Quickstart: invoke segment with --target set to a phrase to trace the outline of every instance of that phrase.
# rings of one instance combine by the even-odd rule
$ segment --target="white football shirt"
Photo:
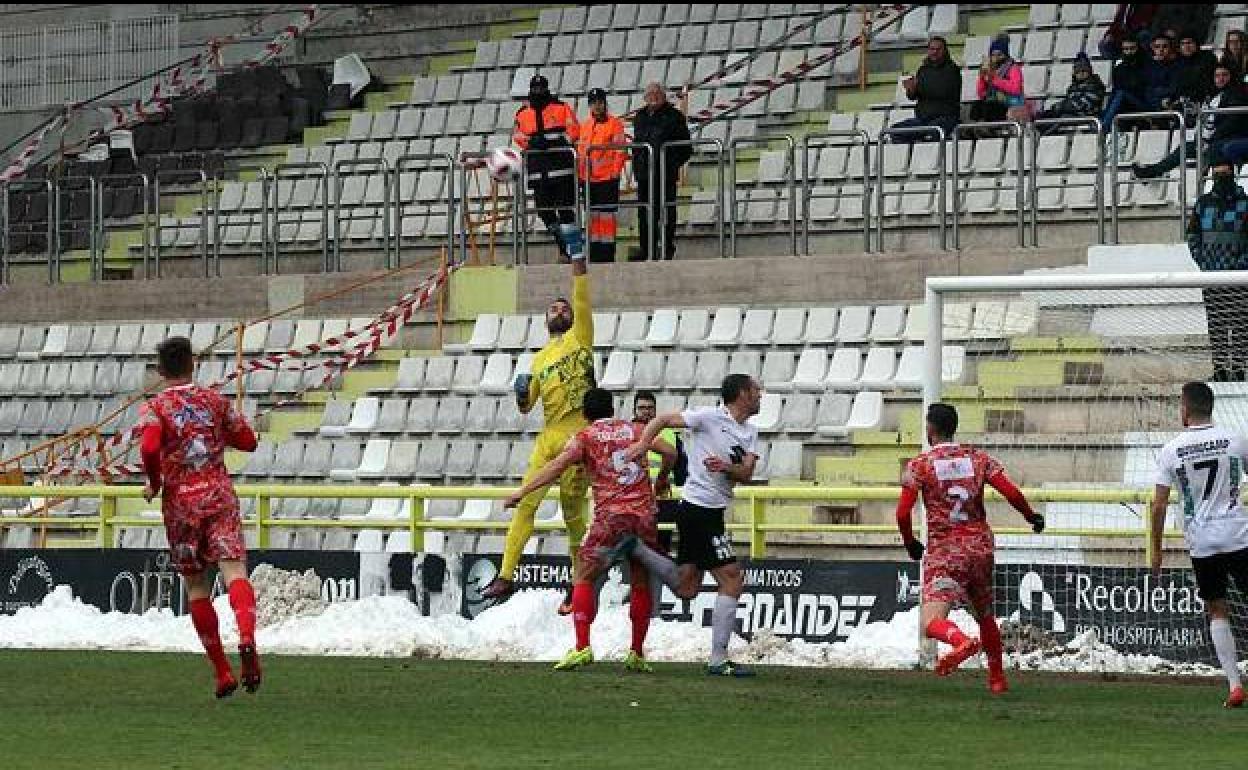
[[[1201,558],[1248,548],[1248,513],[1239,501],[1248,446],[1240,436],[1222,427],[1208,425],[1190,428],[1167,443],[1160,453],[1155,483],[1173,488],[1177,486],[1183,517],[1184,534],[1192,557]]]
[[[746,454],[757,454],[757,428],[748,423],[739,423],[729,412],[726,407],[718,406],[683,411],[682,417],[688,429],[686,436],[686,451],[688,458],[688,476],[682,488],[682,498],[696,505],[708,508],[727,508],[732,501],[734,482],[724,473],[712,473],[705,468],[704,461],[710,457],[718,457],[726,462],[741,463]]]

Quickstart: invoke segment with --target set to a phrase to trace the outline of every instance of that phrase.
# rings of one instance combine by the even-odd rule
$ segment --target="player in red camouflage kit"
[[[939,402],[929,407],[926,419],[928,443],[932,448],[908,462],[902,477],[902,492],[895,515],[903,541],[912,559],[923,563],[921,626],[927,637],[950,644],[954,650],[937,660],[936,673],[944,677],[982,649],[988,656],[989,688],[995,695],[1009,690],[1002,663],[1003,646],[992,606],[992,577],[994,565],[994,540],[984,505],[984,485],[993,486],[1030,523],[1036,534],[1044,530],[1044,517],[1035,512],[996,459],[981,450],[952,442],[958,423],[957,411],[950,406]],[[968,638],[947,616],[956,604],[966,605],[979,623],[980,639]],[[928,548],[914,538],[910,512],[921,493],[927,514]]]
[[[261,686],[261,670],[255,644],[255,595],[247,576],[239,504],[223,458],[227,447],[254,452],[258,440],[247,422],[218,392],[193,384],[194,358],[189,339],[175,336],[158,345],[158,369],[167,386],[143,406],[140,421],[142,433],[141,455],[148,482],[143,495],[149,502],[160,493],[163,516],[174,566],[182,574],[189,598],[191,619],[216,673],[216,697],[228,697],[239,686],[223,650],[211,597],[212,582],[205,570],[214,563],[218,566],[237,620],[243,687],[253,693]]]
[[[657,503],[645,462],[625,460],[623,452],[639,440],[643,428],[630,421],[615,418],[612,393],[600,388],[591,388],[584,397],[583,412],[590,424],[572,437],[562,452],[517,492],[506,499],[505,507],[515,507],[524,496],[557,480],[566,469],[578,463],[586,468],[593,491],[595,516],[579,552],[572,601],[577,646],[555,666],[556,670],[571,670],[594,662],[588,634],[597,610],[595,580],[610,565],[602,560],[602,554],[631,534],[657,551]],[[643,647],[652,609],[647,570],[635,561],[630,570],[629,614],[632,625],[632,645],[624,664],[631,670],[646,672],[653,670],[645,660]],[[662,490],[668,487],[668,475],[676,460],[676,448],[657,438],[650,447],[664,458],[654,486]]]

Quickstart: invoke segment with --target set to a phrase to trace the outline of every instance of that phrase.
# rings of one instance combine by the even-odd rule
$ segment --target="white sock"
[[[728,645],[734,628],[736,612],[739,604],[739,599],[718,593],[712,612],[712,644],[709,664],[714,665],[720,665],[726,660]]]
[[[1235,642],[1228,619],[1222,618],[1215,618],[1210,620],[1210,630],[1217,656],[1229,683],[1231,689],[1241,686],[1241,680],[1238,665]]]

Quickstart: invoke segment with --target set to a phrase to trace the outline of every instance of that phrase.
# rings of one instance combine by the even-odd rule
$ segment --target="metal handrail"
[[[1186,169],[1186,142],[1183,133],[1185,129],[1185,119],[1183,114],[1177,111],[1154,111],[1133,113],[1115,116],[1111,128],[1111,145],[1114,149],[1111,158],[1111,166],[1112,176],[1110,184],[1111,216],[1111,237],[1114,244],[1119,243],[1118,188],[1120,184],[1137,184],[1136,180],[1119,181],[1119,154],[1117,150],[1119,137],[1119,124],[1123,121],[1157,118],[1165,118],[1174,122],[1180,132],[1179,149],[1179,168]],[[1178,217],[1179,239],[1183,241],[1185,230],[1186,173],[1181,173],[1178,180],[1180,204]]]
[[[136,172],[131,173],[103,175],[96,178],[102,190],[107,187],[105,183],[111,180],[128,180],[139,179],[142,184],[142,197],[143,273],[147,276],[151,259],[151,245],[147,227],[150,220],[151,192],[151,181],[147,174]],[[91,255],[91,276],[93,281],[103,280],[104,254],[104,238],[103,193],[97,199],[97,205],[92,211],[92,226],[95,231],[94,240],[95,247]]]
[[[336,271],[342,271],[341,246],[341,198],[343,186],[343,169],[381,169],[383,184],[383,263],[386,269],[393,269],[391,253],[392,248],[390,223],[391,209],[390,165],[383,157],[374,159],[345,159],[337,161],[334,165],[332,175],[334,181],[333,228],[333,264]],[[347,176],[355,176],[360,174],[348,172]]]
[[[1005,129],[1012,132],[1017,141],[1015,182],[1017,243],[1020,248],[1025,246],[1025,198],[1023,177],[1025,173],[1023,126],[1019,121],[1007,120],[960,124],[953,131],[952,172],[954,192],[954,202],[952,216],[953,246],[954,250],[960,250],[960,204],[958,199],[959,193],[959,141],[965,133],[976,130],[989,129]]]
[[[625,201],[620,199],[613,205],[615,209],[633,208],[644,209],[646,220],[649,224],[649,231],[653,239],[657,219],[653,192],[655,191],[656,171],[653,156],[653,147],[644,143],[608,143],[585,146],[584,151],[586,156],[598,151],[625,151],[644,150],[647,158],[649,190],[652,192],[650,200],[644,202],[639,199],[634,201]],[[594,204],[591,198],[591,181],[587,173],[583,181],[584,191],[586,231],[594,209]],[[590,248],[587,240],[586,249]]]
[[[676,147],[690,147],[693,154],[705,154],[698,150],[703,147],[712,147],[715,157],[717,178],[715,207],[716,229],[720,258],[725,257],[725,218],[723,194],[726,179],[723,142],[719,139],[709,137],[684,140],[676,140],[664,143],[659,154],[659,177],[666,180],[668,161],[668,149]],[[658,207],[655,226],[657,230],[660,257],[665,256],[667,247],[666,238],[667,207]],[[653,180],[650,188],[653,196],[657,180]]]
[[[461,259],[466,261],[468,254],[468,226],[467,217],[470,210],[468,172],[483,167],[485,159],[490,155],[491,151],[465,152],[460,153],[459,169],[461,205],[461,211],[464,221],[459,229],[461,236]],[[521,180],[518,178],[511,183],[513,191],[513,199],[511,207],[511,218],[512,226],[510,236],[513,267],[519,264],[519,233],[521,226],[518,216],[519,205],[516,200],[521,196]],[[454,228],[448,226],[448,236]]]
[[[1094,117],[1041,118],[1031,122],[1029,132],[1031,139],[1031,164],[1028,172],[1030,192],[1030,219],[1031,247],[1039,248],[1038,227],[1039,212],[1038,203],[1038,193],[1039,189],[1065,188],[1071,185],[1042,185],[1038,183],[1039,170],[1038,155],[1040,142],[1044,135],[1040,129],[1048,127],[1088,127],[1096,140],[1097,155],[1096,162],[1097,173],[1094,178],[1093,187],[1097,210],[1098,244],[1106,244],[1104,187],[1103,182],[1105,163],[1101,121]]]
[[[12,225],[9,207],[9,192],[14,189],[36,190],[41,189],[47,193],[46,236],[46,255],[49,267],[49,282],[51,283],[52,274],[53,252],[56,247],[55,232],[59,229],[57,221],[58,211],[55,199],[54,186],[51,180],[15,180],[0,184],[0,205],[3,209],[3,215],[0,219],[4,224],[0,246],[0,285],[7,285],[11,279],[11,272],[9,248],[9,233]]]
[[[820,147],[829,148],[835,146],[859,146],[863,147],[862,190],[864,252],[871,252],[870,182],[869,177],[870,138],[864,129],[819,132],[806,135],[802,140],[802,173],[801,177],[802,191],[802,254],[810,256],[810,202],[814,197],[809,158],[811,149]],[[824,142],[825,139],[849,139],[854,138],[861,140],[847,145],[836,142]],[[831,197],[839,200],[845,197],[839,190],[835,195],[818,197]]]
[[[572,161],[568,169],[572,181],[573,199],[570,207],[557,205],[542,207],[534,206],[532,211],[539,212],[547,210],[554,211],[571,208],[576,218],[581,212],[580,188],[576,181],[577,158],[575,147],[569,146],[541,150],[526,149],[521,152],[521,175],[517,198],[517,206],[519,218],[521,255],[525,264],[528,264],[528,239],[527,226],[529,177],[528,165],[530,156],[568,154]],[[536,172],[540,176],[548,172]],[[581,238],[584,242],[584,232]],[[556,171],[562,172],[563,168]]]
[[[946,133],[939,125],[927,126],[901,127],[884,128],[880,131],[876,141],[876,211],[877,251],[884,252],[885,197],[888,193],[884,190],[884,140],[893,136],[925,136],[936,134],[938,143],[938,227],[941,250],[948,250],[947,225],[947,208],[948,170],[946,162]],[[904,201],[904,187],[896,194]]]
[[[55,181],[54,191],[56,215],[55,244],[53,251],[53,257],[48,266],[49,270],[48,283],[53,284],[60,283],[62,271],[62,253],[66,251],[62,242],[63,234],[61,215],[61,195],[64,184],[69,183],[76,186],[85,181],[88,194],[88,252],[90,256],[95,250],[95,234],[90,222],[90,215],[98,206],[99,190],[98,185],[94,179],[88,176],[86,177],[60,177]]]
[[[402,241],[402,227],[404,204],[401,194],[401,174],[406,169],[412,168],[429,170],[435,167],[430,161],[443,161],[446,167],[447,255],[449,261],[454,262],[455,242],[455,233],[454,220],[456,209],[457,195],[455,185],[455,161],[449,153],[421,153],[403,155],[396,159],[391,173],[393,190],[390,199],[395,207],[391,220],[394,230],[394,267],[402,267],[401,245]],[[461,237],[466,239],[466,234],[461,232]],[[463,247],[466,254],[466,243]]]
[[[320,162],[281,163],[273,168],[272,221],[265,225],[271,225],[272,274],[280,274],[280,220],[278,187],[282,178],[297,178],[293,175],[282,173],[288,171],[319,171],[321,194],[322,232],[321,244],[322,258],[322,272],[333,272],[328,245],[329,215],[329,180],[331,172],[327,164]],[[308,176],[302,173],[300,177]]]
[[[1202,129],[1204,119],[1206,115],[1248,115],[1248,106],[1228,107],[1222,107],[1211,109],[1207,109],[1202,105],[1199,111],[1194,137],[1196,166],[1198,170],[1198,179],[1204,175],[1204,163],[1203,158],[1205,142]],[[1183,208],[1187,207],[1187,201],[1183,200]],[[1243,137],[1234,137],[1238,140]]]
[[[759,146],[768,146],[777,141],[785,142],[787,146],[786,171],[786,179],[788,190],[790,243],[792,256],[798,256],[798,248],[796,207],[795,160],[796,143],[793,136],[787,133],[773,136],[761,136],[739,137],[731,139],[729,145],[729,178],[728,193],[731,206],[731,215],[729,219],[729,250],[732,257],[737,256],[736,241],[737,204],[736,191],[737,169],[737,148],[742,145]]]
[[[207,174],[202,168],[194,171],[199,178],[201,204],[200,211],[201,227],[200,242],[203,272],[203,277],[211,277],[209,250],[209,199]],[[155,211],[155,241],[153,250],[154,256],[155,278],[161,277],[161,184],[162,177],[185,174],[185,171],[168,169],[157,171],[153,176],[153,207]]]

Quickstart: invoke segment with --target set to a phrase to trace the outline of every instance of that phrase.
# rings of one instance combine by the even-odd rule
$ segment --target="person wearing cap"
[[[690,138],[686,116],[668,101],[664,87],[655,81],[646,86],[644,94],[645,105],[634,117],[634,142],[649,146],[649,152],[639,148],[633,150],[633,167],[636,178],[638,202],[653,204],[656,223],[666,220],[664,231],[666,245],[664,253],[660,253],[657,227],[652,229],[645,209],[641,209],[639,217],[640,249],[632,258],[636,261],[670,259],[674,258],[675,242],[677,185],[680,168],[691,158],[692,148],[688,144],[668,145],[674,142],[687,142]],[[657,189],[650,190],[650,163],[656,164],[655,177]]]
[[[579,134],[579,128],[573,109],[550,93],[548,80],[537,73],[530,81],[527,104],[518,110],[514,120],[513,143],[526,153],[527,185],[532,192],[538,215],[555,240],[564,258],[579,259],[583,252],[583,239],[575,216],[575,165],[573,152],[558,151],[564,149],[573,150]]]
[[[1025,105],[1022,68],[1011,58],[1009,51],[1009,35],[1000,34],[991,41],[988,56],[981,64],[976,87],[979,101],[972,105],[970,116],[972,121],[979,122],[1002,121],[1017,114]]]
[[[1192,258],[1201,271],[1248,270],[1248,194],[1236,182],[1234,164],[1215,151],[1210,163],[1212,182],[1211,190],[1199,196],[1191,211],[1186,228],[1186,240]],[[1244,381],[1248,363],[1248,298],[1248,289],[1236,286],[1204,288],[1203,294],[1207,318],[1210,353],[1214,382]]]
[[[578,144],[578,163],[580,180],[589,182],[588,215],[589,258],[591,262],[613,262],[615,258],[615,246],[617,230],[617,215],[620,192],[620,180],[627,158],[625,149],[601,149],[606,145],[624,145],[627,141],[624,124],[619,118],[609,113],[606,90],[596,87],[588,92],[589,115],[580,126]]]
[[[1065,96],[1054,105],[1036,114],[1036,119],[1046,119],[1092,117],[1098,117],[1103,109],[1106,93],[1105,85],[1099,76],[1094,71],[1086,52],[1080,52],[1076,57],[1072,69],[1072,79]]]

